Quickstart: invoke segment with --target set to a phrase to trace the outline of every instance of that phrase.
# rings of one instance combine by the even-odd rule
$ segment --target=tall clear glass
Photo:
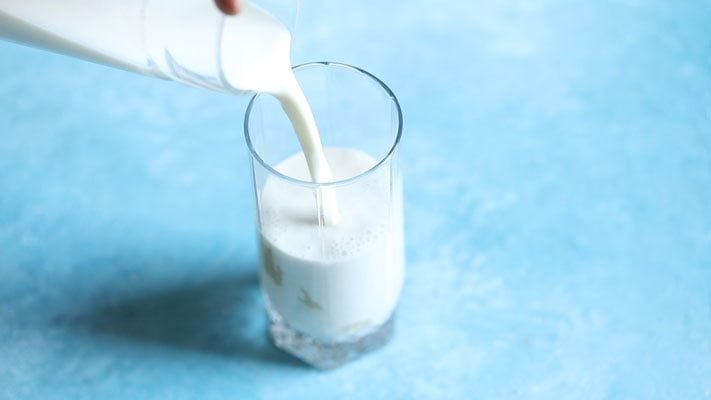
[[[301,149],[288,119],[277,101],[269,96],[259,94],[253,97],[247,109],[244,128],[250,153],[256,199],[261,255],[261,283],[271,324],[270,334],[276,346],[319,368],[332,368],[384,345],[392,335],[394,314],[404,279],[404,264],[402,178],[398,154],[402,128],[402,115],[397,99],[386,85],[370,73],[349,65],[319,61],[295,67],[294,71],[312,107],[335,181],[327,183],[314,183],[310,181]],[[328,191],[334,195],[341,218],[337,224],[329,225],[324,217],[323,194]]]

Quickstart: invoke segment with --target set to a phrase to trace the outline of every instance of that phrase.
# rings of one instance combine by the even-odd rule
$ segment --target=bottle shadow
[[[201,352],[223,357],[248,359],[259,362],[306,367],[300,360],[276,348],[267,337],[267,323],[256,272],[242,275],[225,276],[183,286],[162,288],[139,293],[109,305],[91,305],[80,315],[53,321],[62,325],[77,329],[92,336],[107,336]]]

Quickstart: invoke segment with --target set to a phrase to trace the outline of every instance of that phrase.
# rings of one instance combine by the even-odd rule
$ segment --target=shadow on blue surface
[[[141,345],[149,344],[167,346],[190,351],[197,351],[218,356],[257,362],[307,367],[301,361],[279,350],[270,343],[267,337],[263,306],[259,298],[259,284],[257,274],[227,276],[190,284],[185,287],[160,288],[134,294],[111,305],[90,306],[79,315],[70,317],[58,317],[54,322],[84,335],[103,337],[107,336],[136,342]]]

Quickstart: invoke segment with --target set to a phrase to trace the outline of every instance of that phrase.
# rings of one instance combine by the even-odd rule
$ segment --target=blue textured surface
[[[310,370],[268,345],[257,279],[253,204],[241,123],[246,100],[209,93],[5,43],[0,44],[0,399],[47,399],[398,398],[711,399],[711,5],[710,1],[584,1],[447,2],[439,9],[431,2],[313,2],[304,1],[293,61],[336,60],[362,66],[385,80],[399,96],[405,112],[406,217],[408,273],[400,307],[397,337],[385,350],[327,374]]]

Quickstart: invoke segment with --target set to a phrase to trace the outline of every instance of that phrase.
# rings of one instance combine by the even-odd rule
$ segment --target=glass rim
[[[397,132],[395,138],[387,152],[375,165],[363,172],[345,179],[328,182],[320,182],[306,181],[291,177],[278,171],[268,163],[264,161],[254,147],[250,135],[249,125],[251,112],[255,102],[264,93],[257,93],[250,99],[245,113],[244,124],[244,131],[245,137],[250,154],[257,162],[271,174],[281,179],[301,186],[317,188],[332,187],[346,185],[355,181],[362,179],[380,169],[387,161],[391,159],[397,148],[402,136],[402,132],[403,120],[401,107],[397,98],[389,87],[381,80],[374,75],[365,70],[348,64],[328,61],[316,61],[302,64],[292,67],[293,71],[317,67],[334,67],[352,71],[366,76],[379,85],[390,98],[394,105],[397,112]]]

